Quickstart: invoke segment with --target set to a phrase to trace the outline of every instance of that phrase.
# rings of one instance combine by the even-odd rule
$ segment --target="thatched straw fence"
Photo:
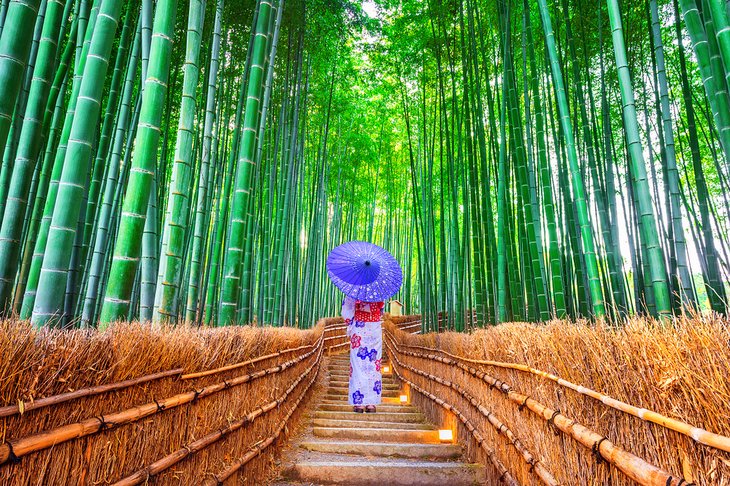
[[[116,324],[105,331],[34,329],[20,321],[0,321],[0,484],[26,485],[105,484],[133,485],[138,484],[263,484],[272,469],[272,460],[280,439],[293,429],[317,378],[323,355],[345,351],[348,343],[342,318],[323,318],[314,329],[305,331],[288,328],[232,327],[211,329],[185,326],[159,328],[136,324]],[[419,330],[418,317],[404,321],[407,333]]]
[[[137,324],[118,324],[103,332],[76,330],[34,330],[25,323],[5,320],[0,325],[0,484],[143,484],[155,480],[157,484],[262,484],[269,472],[277,438],[294,426],[310,390],[316,380],[325,346],[324,331],[331,320],[325,320],[312,330],[237,327],[202,329],[187,327],[154,328]]]
[[[393,318],[385,324],[385,346],[396,374],[411,391],[411,398],[437,425],[454,426],[471,459],[495,466],[490,471],[490,481],[511,484],[571,484],[730,485],[730,332],[727,321],[708,318],[680,319],[670,325],[635,319],[620,329],[554,321],[546,325],[508,324],[470,334],[450,333],[411,336],[397,329],[407,319]]]

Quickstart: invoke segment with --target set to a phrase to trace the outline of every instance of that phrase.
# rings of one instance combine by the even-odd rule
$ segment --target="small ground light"
[[[439,438],[440,442],[449,443],[453,442],[453,431],[450,429],[443,429],[439,430]]]
[[[407,403],[408,401],[408,395],[404,394],[401,394],[400,397],[400,402],[403,403]]]
[[[388,365],[383,365],[382,371],[384,372],[382,373],[389,373],[390,371],[390,366]]]

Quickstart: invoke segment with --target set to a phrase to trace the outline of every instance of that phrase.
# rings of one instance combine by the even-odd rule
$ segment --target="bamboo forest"
[[[70,485],[433,486],[730,486],[730,6],[728,0],[0,0],[0,486]]]
[[[38,326],[105,326],[116,320],[188,322],[213,326],[252,322],[309,328],[320,316],[336,314],[341,300],[324,273],[324,259],[331,248],[346,240],[366,240],[385,246],[400,261],[406,278],[398,297],[410,311],[424,314],[426,328],[465,330],[499,322],[586,318],[619,321],[635,314],[665,319],[689,313],[727,312],[730,209],[730,12],[722,0],[496,0],[288,0],[189,0],[3,0],[0,15],[0,146],[3,156],[0,178],[0,308]]]

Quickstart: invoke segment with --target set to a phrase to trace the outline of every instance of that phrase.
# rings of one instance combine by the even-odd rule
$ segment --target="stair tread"
[[[427,443],[391,442],[362,441],[360,440],[332,440],[313,439],[302,442],[302,445],[309,444],[330,444],[334,446],[339,446],[358,445],[374,447],[399,447],[417,449],[432,449],[436,448],[451,449],[456,449],[460,450],[459,446],[455,444],[445,444],[439,443],[435,444]]]
[[[367,428],[381,428],[380,425],[384,428],[392,427],[399,427],[407,429],[431,430],[436,428],[431,425],[426,423],[393,422],[385,421],[364,421],[340,419],[316,418],[312,420],[314,426],[325,427],[356,426]]]
[[[305,435],[294,445],[282,470],[282,475],[274,484],[282,486],[291,485],[347,484],[353,486],[381,483],[402,486],[440,486],[446,484],[450,486],[467,486],[485,483],[486,477],[484,465],[463,462],[462,447],[459,443],[441,443],[438,439],[438,430],[419,409],[408,403],[399,403],[401,384],[393,374],[382,375],[383,397],[389,399],[378,405],[376,414],[355,413],[348,402],[349,378],[349,355],[341,354],[328,360],[323,392],[314,406]]]
[[[297,464],[316,466],[334,465],[341,467],[368,467],[373,468],[393,466],[416,468],[451,469],[458,468],[479,468],[479,465],[466,463],[459,461],[441,461],[398,458],[378,458],[376,461],[371,458],[346,455],[341,455],[344,460],[314,461],[302,461]]]

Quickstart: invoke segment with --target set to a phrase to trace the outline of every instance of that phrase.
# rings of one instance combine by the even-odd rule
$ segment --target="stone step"
[[[408,412],[395,412],[379,411],[374,414],[357,413],[353,412],[351,406],[347,406],[345,410],[337,411],[314,411],[314,419],[349,420],[356,420],[360,422],[364,421],[371,422],[392,422],[415,423],[425,423],[425,416],[419,412],[412,411]]]
[[[335,388],[331,387],[327,389],[327,395],[332,396],[347,396],[349,392],[349,388]],[[380,396],[387,397],[391,397],[400,398],[400,391],[396,390],[383,390]]]
[[[452,444],[425,444],[403,443],[390,443],[355,441],[308,441],[301,444],[302,448],[311,451],[326,453],[347,454],[361,455],[377,457],[392,457],[422,459],[451,459],[458,458],[462,452],[459,446]]]
[[[407,405],[402,405],[382,404],[377,407],[378,412],[396,412],[413,413],[417,411],[414,407]],[[341,404],[323,404],[319,406],[319,410],[325,411],[346,412],[352,412],[352,406],[344,402]]]
[[[329,373],[330,381],[343,381],[348,382],[350,377],[349,371],[345,371],[347,372],[343,372]],[[383,383],[399,383],[395,376],[391,374],[381,374]]]
[[[325,460],[321,461],[303,461],[293,465],[285,471],[286,478],[314,484],[345,484],[353,486],[384,484],[395,486],[444,486],[469,486],[486,483],[485,469],[480,466],[448,462],[416,461],[404,459],[385,460],[387,459],[374,460],[362,458],[352,458],[352,460],[344,461]]]
[[[349,385],[349,378],[347,379],[330,379],[328,383],[328,387],[343,388],[347,388]],[[396,390],[401,390],[401,385],[393,380],[384,379],[380,382],[382,382],[383,389]]]
[[[439,444],[438,430],[397,429],[387,428],[374,428],[340,427],[336,428],[326,427],[313,427],[313,436],[326,438],[339,439],[360,440],[378,442],[403,442],[416,443]]]
[[[326,388],[327,390],[342,391],[347,391],[349,388],[349,380],[347,381],[339,381],[335,382],[331,381],[328,383]],[[382,391],[395,392],[400,392],[401,388],[400,384],[385,382],[387,383],[382,383]]]
[[[328,386],[330,388],[348,388],[349,384],[349,376],[347,380],[343,379],[330,379]],[[381,382],[383,389],[394,390],[399,390],[401,387],[399,383],[389,380],[381,380]]]
[[[339,391],[335,392],[328,392],[321,398],[324,400],[343,400],[347,401],[349,395],[347,391]],[[385,393],[380,397],[384,399],[387,398],[394,403],[400,404],[400,392],[396,393]]]
[[[328,395],[324,397],[321,403],[326,404],[335,404],[348,403],[348,397],[345,395],[338,394],[336,395]],[[399,397],[383,397],[381,403],[384,404],[388,404],[397,405],[401,403]]]
[[[391,422],[383,420],[379,421],[339,419],[319,418],[314,418],[311,425],[318,427],[350,427],[373,428],[394,428],[407,429],[430,430],[435,430],[432,425],[425,423]]]
[[[345,390],[345,391],[349,389],[349,382],[339,383],[333,383],[331,381],[327,387],[327,390],[334,389],[339,392]],[[382,390],[390,392],[396,392],[400,393],[401,389],[400,385],[394,384],[383,384]]]

